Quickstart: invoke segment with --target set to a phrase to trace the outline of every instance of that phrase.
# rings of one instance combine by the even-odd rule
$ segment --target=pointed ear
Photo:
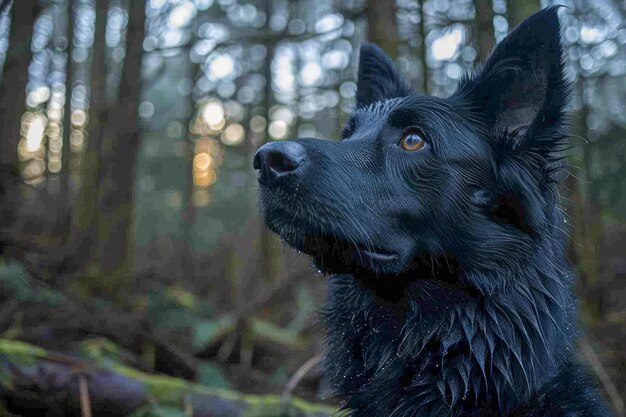
[[[372,43],[363,43],[360,49],[357,89],[357,109],[366,106],[376,101],[400,97],[404,97],[409,95],[413,92],[404,79],[398,72],[391,60],[380,47]]]
[[[541,135],[543,129],[561,127],[569,89],[563,73],[562,47],[560,41],[560,26],[557,13],[557,7],[549,7],[531,16],[518,25],[503,41],[499,43],[477,75],[462,82],[455,95],[469,104],[487,126],[494,137],[514,136],[519,139],[524,136],[529,140],[526,144],[532,147],[531,137]],[[523,141],[515,140],[511,146],[520,146]]]

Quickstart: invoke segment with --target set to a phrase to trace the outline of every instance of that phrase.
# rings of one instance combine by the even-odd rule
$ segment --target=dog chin
[[[378,275],[385,274],[393,274],[401,272],[402,263],[398,255],[385,252],[377,252],[353,246],[343,245],[344,246],[329,245],[331,249],[324,251],[320,251],[318,246],[313,250],[302,250],[313,258],[313,263],[317,270],[326,275],[333,274]]]
[[[318,256],[312,256],[313,264],[317,271],[324,275],[351,274],[361,276],[396,275],[402,272],[399,261],[387,261],[383,262],[371,260],[364,256],[355,255],[355,259],[347,262],[343,259],[331,258],[326,258]]]
[[[297,251],[309,255],[313,259],[315,267],[323,274],[333,274],[346,273],[361,274],[365,273],[372,274],[392,274],[402,272],[403,262],[400,255],[383,248],[371,248],[366,245],[360,245],[349,239],[343,239],[334,235],[311,231],[302,227],[302,223],[292,223],[276,222],[272,221],[273,217],[266,215],[266,222],[271,230],[280,236],[284,242]]]

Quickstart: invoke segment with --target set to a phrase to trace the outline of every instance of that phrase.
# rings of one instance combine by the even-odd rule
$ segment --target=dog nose
[[[300,144],[293,141],[276,142],[268,143],[259,148],[254,157],[253,168],[259,170],[259,183],[264,184],[277,178],[292,174],[305,163],[305,148]]]

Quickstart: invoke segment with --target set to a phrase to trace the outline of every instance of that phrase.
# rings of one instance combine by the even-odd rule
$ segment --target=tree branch
[[[312,404],[295,398],[285,402],[280,396],[270,395],[260,396],[243,394],[238,392],[213,388],[170,377],[145,373],[117,364],[98,365],[79,359],[49,352],[35,346],[19,342],[0,339],[0,371],[3,376],[0,388],[0,395],[7,410],[12,413],[32,415],[39,411],[39,415],[54,416],[86,416],[88,406],[93,414],[104,417],[126,415],[140,410],[147,413],[160,411],[158,415],[181,415],[186,411],[192,410],[188,415],[198,416],[249,417],[273,415],[305,417],[328,417],[336,410],[328,405]],[[165,414],[161,413],[165,409],[170,411]]]

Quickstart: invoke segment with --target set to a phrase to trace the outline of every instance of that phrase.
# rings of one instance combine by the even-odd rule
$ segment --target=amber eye
[[[403,148],[408,151],[416,151],[422,149],[426,144],[426,143],[421,134],[417,130],[413,129],[407,129],[404,133],[400,143]]]

